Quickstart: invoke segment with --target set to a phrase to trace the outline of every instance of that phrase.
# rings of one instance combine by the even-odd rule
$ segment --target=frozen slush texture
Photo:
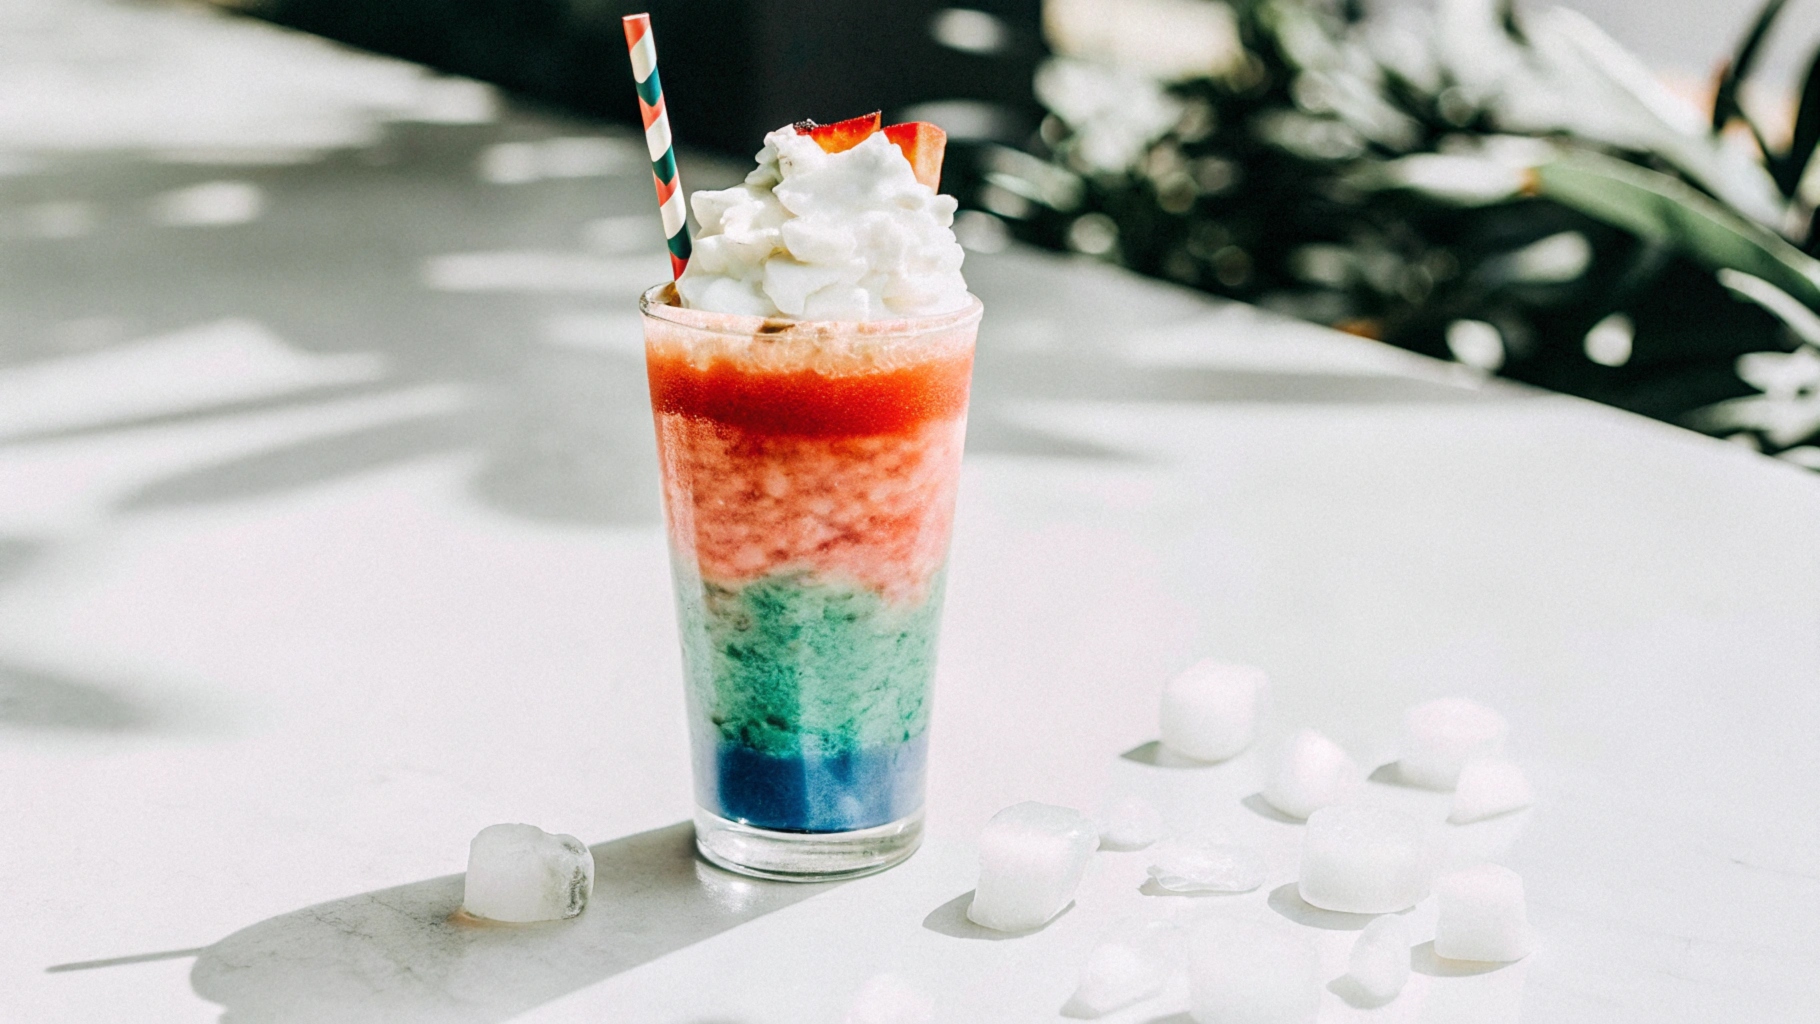
[[[976,314],[932,334],[912,335],[889,324],[798,324],[737,318],[753,328],[745,334],[693,330],[657,317],[647,318],[647,354],[689,690],[698,797],[705,808],[730,819],[777,830],[835,833],[885,824],[919,810],[942,579],[961,453]]]

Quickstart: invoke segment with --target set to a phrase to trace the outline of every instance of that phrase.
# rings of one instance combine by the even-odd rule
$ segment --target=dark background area
[[[660,69],[676,138],[686,144],[743,157],[756,150],[764,132],[804,118],[828,122],[879,109],[899,120],[920,103],[946,102],[946,126],[959,142],[982,137],[1015,144],[1032,131],[1042,115],[1031,93],[1032,73],[1045,51],[1040,32],[1041,0],[969,0],[965,8],[991,16],[998,26],[970,50],[944,45],[931,34],[932,19],[953,4],[930,0],[872,3],[836,0],[215,0],[227,7],[362,48],[498,84],[519,96],[568,110],[636,125],[638,117],[620,19],[626,14],[649,11],[657,39]]]

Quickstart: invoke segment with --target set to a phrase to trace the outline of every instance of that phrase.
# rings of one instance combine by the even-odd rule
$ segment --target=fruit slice
[[[886,138],[900,149],[909,161],[917,180],[938,192],[946,142],[946,132],[933,124],[922,122],[910,122],[882,128]],[[800,121],[793,126],[799,134],[810,135],[826,153],[839,153],[852,148],[881,129],[881,113],[876,111],[870,114],[822,126],[811,120]]]
[[[881,113],[876,111],[870,114],[827,125],[819,125],[812,121],[799,122],[794,126],[799,134],[809,134],[827,153],[838,153],[853,148],[866,138],[879,131],[882,121]]]
[[[934,191],[938,191],[946,143],[946,133],[934,124],[922,122],[911,122],[884,127],[883,132],[888,140],[899,147],[909,161],[917,179]]]

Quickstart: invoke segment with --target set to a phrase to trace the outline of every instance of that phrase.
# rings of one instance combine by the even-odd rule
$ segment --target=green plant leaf
[[[1752,71],[1759,52],[1771,26],[1786,4],[1787,0],[1768,0],[1741,42],[1734,56],[1722,69],[1713,108],[1712,127],[1715,132],[1722,130],[1733,118],[1744,116],[1739,100],[1740,88]]]
[[[1769,312],[1785,325],[1795,336],[1810,345],[1820,345],[1820,316],[1784,291],[1760,279],[1733,269],[1725,268],[1716,272],[1719,283],[1740,298],[1755,303]]]
[[[1648,240],[1672,245],[1692,260],[1714,270],[1729,268],[1763,279],[1812,308],[1820,310],[1820,263],[1773,233],[1740,216],[1677,178],[1597,153],[1581,151],[1535,167],[1531,191]]]
[[[1767,227],[1783,222],[1785,200],[1769,170],[1710,132],[1698,112],[1682,104],[1645,65],[1583,15],[1568,8],[1556,7],[1535,19],[1532,48],[1545,71],[1545,88],[1558,112],[1551,126],[1545,118],[1504,124],[1505,129],[1536,135],[1560,131],[1622,151],[1650,152],[1671,163],[1679,172],[1744,215]]]
[[[1525,44],[1529,42],[1527,35],[1524,31],[1516,9],[1516,0],[1499,0],[1496,16],[1500,26],[1509,37],[1519,43]]]
[[[1797,190],[1815,151],[1820,144],[1820,49],[1810,61],[1804,80],[1789,150],[1777,169],[1778,183],[1785,195],[1793,196]]]

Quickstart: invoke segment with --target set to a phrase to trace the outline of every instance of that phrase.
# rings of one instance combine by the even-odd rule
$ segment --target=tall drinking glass
[[[866,322],[802,322],[684,310],[668,284],[645,292],[641,305],[682,644],[695,780],[697,845],[707,860],[760,877],[809,880],[849,877],[883,869],[908,857],[920,841],[932,675],[980,303],[934,317]]]

